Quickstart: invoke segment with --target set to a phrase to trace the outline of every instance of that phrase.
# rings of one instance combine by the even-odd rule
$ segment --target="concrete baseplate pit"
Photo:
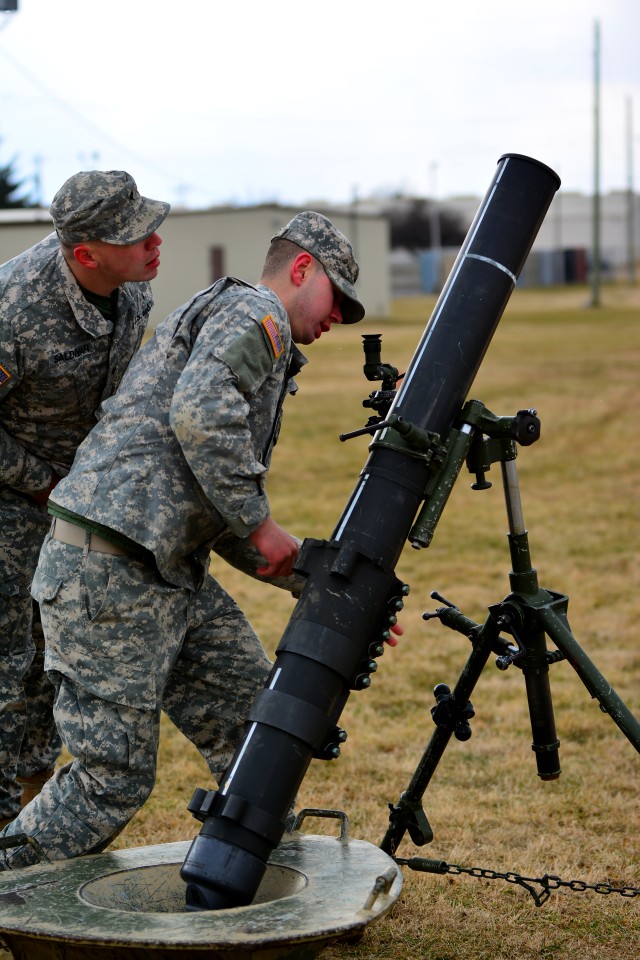
[[[141,960],[310,960],[334,940],[358,938],[369,923],[385,915],[397,898],[403,885],[400,869],[386,853],[365,841],[292,833],[272,853],[263,880],[252,905],[225,910],[190,913],[185,912],[185,884],[178,874],[191,842],[180,842],[125,850],[0,873],[0,945],[0,960]]]

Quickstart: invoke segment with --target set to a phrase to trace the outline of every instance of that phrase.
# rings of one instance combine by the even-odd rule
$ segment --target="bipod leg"
[[[640,724],[632,713],[580,646],[571,632],[552,608],[546,607],[536,612],[538,617],[546,632],[562,653],[567,661],[574,669],[593,698],[597,699],[603,711],[609,715],[633,746],[640,752]]]
[[[539,633],[546,633],[574,669],[591,695],[598,700],[603,711],[609,715],[636,749],[640,753],[640,724],[574,638],[564,614],[566,610],[566,598],[539,588],[536,571],[531,565],[528,538],[523,519],[515,463],[511,461],[502,464],[503,480],[509,523],[509,543],[513,567],[510,578],[514,593],[513,598],[520,607],[521,611],[533,627],[527,639],[537,638]],[[546,722],[547,730],[555,736],[550,695],[544,696],[548,683],[543,664],[534,662],[535,669],[530,672],[527,685],[530,709],[536,701],[528,687],[543,695],[537,712]],[[527,677],[526,663],[521,665]],[[535,656],[534,643],[531,654]],[[537,735],[534,728],[534,744]],[[545,758],[538,754],[538,760]]]
[[[401,795],[396,805],[390,804],[389,827],[379,847],[389,855],[394,855],[407,830],[414,844],[420,846],[431,841],[433,834],[421,804],[422,798],[455,730],[453,725],[437,726],[429,741],[407,788]],[[452,701],[462,707],[467,704],[498,638],[499,630],[492,618],[488,618],[483,626],[473,624],[473,649],[460,675],[451,695]]]

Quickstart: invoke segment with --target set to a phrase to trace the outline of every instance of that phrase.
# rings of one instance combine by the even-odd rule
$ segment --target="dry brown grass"
[[[640,290],[604,288],[602,308],[589,307],[589,290],[515,291],[471,393],[495,413],[509,416],[525,406],[539,409],[543,438],[518,457],[524,513],[541,585],[570,596],[569,615],[574,635],[637,717],[640,713],[640,651],[638,640],[640,432],[638,426],[640,355]],[[451,744],[423,801],[436,838],[430,846],[418,850],[406,839],[399,852],[404,858],[415,854],[537,877],[547,872],[571,879],[640,887],[638,755],[610,719],[602,714],[568,664],[556,664],[550,672],[564,774],[557,782],[543,783],[536,777],[522,676],[513,668],[502,674],[489,663],[472,698],[476,712],[471,741]],[[506,521],[498,470],[492,490],[471,492],[467,474],[460,476],[429,551],[404,550],[397,573],[412,586],[402,619],[406,633],[400,646],[385,653],[370,690],[351,696],[341,720],[350,736],[337,763],[313,762],[302,786],[299,805],[342,809],[349,815],[352,835],[379,844],[387,826],[387,807],[406,786],[433,728],[429,714],[436,682],[454,683],[468,652],[465,639],[421,617],[433,588],[451,598],[473,619],[484,621],[487,606],[509,593]],[[524,889],[499,881],[404,872],[405,888],[392,914],[368,929],[361,943],[327,947],[321,959],[492,960],[637,960],[640,955],[640,899],[561,891],[538,910]],[[311,363],[300,376],[301,394],[288,404],[270,481],[274,516],[301,536],[330,537],[366,457],[366,438],[339,444],[337,434],[361,426],[367,416],[360,403],[372,387],[362,376],[361,332],[383,332],[383,359],[402,368],[411,358],[434,302],[426,298],[395,303],[393,321],[339,330],[311,350]],[[207,785],[207,772],[196,752],[166,723],[163,732],[158,782],[154,795],[119,840],[120,847],[189,838],[198,831],[185,809],[194,787]],[[216,572],[241,603],[270,651],[275,649],[294,604],[290,597],[216,566]],[[310,832],[332,832],[331,822],[311,821]]]

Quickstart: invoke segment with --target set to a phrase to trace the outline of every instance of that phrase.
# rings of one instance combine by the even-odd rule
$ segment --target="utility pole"
[[[592,290],[591,307],[600,306],[601,257],[600,248],[600,231],[601,227],[600,208],[600,28],[599,21],[595,21],[594,51],[594,186],[592,225],[593,231],[591,280]]]
[[[437,162],[433,161],[430,165],[431,179],[431,198],[429,204],[430,232],[431,245],[434,261],[435,287],[435,292],[440,293],[442,286],[442,252],[440,215],[437,198]]]
[[[627,174],[627,255],[628,277],[630,285],[634,286],[636,282],[635,215],[635,203],[633,173],[633,136],[632,103],[631,97],[627,97],[626,105]]]
[[[358,260],[359,250],[359,203],[358,188],[355,184],[353,188],[350,216],[350,237],[354,255]]]

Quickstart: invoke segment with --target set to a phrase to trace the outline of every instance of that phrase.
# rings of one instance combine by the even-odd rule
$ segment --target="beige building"
[[[254,282],[258,279],[268,241],[300,208],[272,204],[249,207],[219,207],[195,211],[173,209],[160,231],[163,240],[161,269],[153,284],[155,304],[151,319],[152,326],[199,290],[208,286],[221,275],[230,274]],[[360,201],[356,212],[353,207],[328,207],[313,203],[309,206],[329,216],[352,241],[361,267],[358,289],[370,318],[388,318],[391,298],[441,289],[457,254],[457,249],[440,251],[436,267],[427,263],[431,250],[419,254],[401,250],[390,251],[389,226],[380,201]],[[592,230],[593,201],[590,196],[558,191],[544,220],[523,273],[523,282],[531,286],[568,282],[584,282],[593,241]],[[631,204],[625,192],[615,192],[601,197],[601,253],[605,278],[626,276],[630,254],[635,264],[640,253],[640,197],[634,193]],[[0,264],[45,237],[53,228],[47,210],[0,210]],[[438,206],[457,214],[466,230],[482,202],[478,197],[457,197],[440,200]],[[579,256],[580,273],[573,276],[567,268],[569,254]]]
[[[521,276],[522,285],[530,286],[588,282],[594,242],[594,205],[592,196],[561,190],[555,195],[539,230]],[[640,195],[623,191],[614,191],[600,196],[600,253],[602,280],[635,280],[640,274]],[[397,249],[390,252],[391,298],[439,291],[446,280],[459,248],[427,249],[420,251]],[[482,197],[458,196],[438,200],[434,209],[456,215],[465,232],[469,228],[482,202]],[[361,212],[380,213],[393,202],[399,209],[407,208],[420,198],[405,197],[394,201],[360,201]]]
[[[636,261],[640,253],[640,195],[619,191],[613,191],[600,196],[600,248],[603,264],[613,276],[625,276],[630,257]],[[589,257],[593,248],[594,233],[593,228],[594,203],[592,196],[559,190],[554,197],[533,246],[532,251],[585,249]],[[470,225],[481,202],[481,198],[469,197],[455,197],[440,201],[442,207],[459,215],[461,221],[466,227]]]
[[[267,247],[271,238],[300,208],[269,204],[253,207],[223,207],[197,211],[173,210],[159,231],[163,239],[160,270],[152,285],[155,303],[151,319],[152,326],[198,291],[208,286],[221,276],[232,275],[251,282],[258,280]],[[357,287],[369,317],[388,317],[390,308],[389,231],[386,218],[378,215],[352,213],[314,205],[315,209],[329,217],[352,241],[361,270]],[[10,259],[46,236],[53,228],[47,210],[0,210],[0,264]]]

